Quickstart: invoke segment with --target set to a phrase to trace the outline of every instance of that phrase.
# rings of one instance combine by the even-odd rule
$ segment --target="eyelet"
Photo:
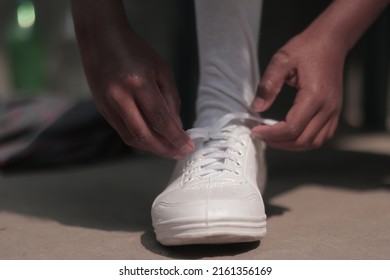
[[[193,181],[194,178],[187,178],[185,181],[185,183],[189,183],[189,182]]]

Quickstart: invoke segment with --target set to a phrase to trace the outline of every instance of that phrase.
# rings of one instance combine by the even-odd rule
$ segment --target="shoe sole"
[[[258,241],[266,235],[266,217],[263,218],[256,221],[250,221],[243,219],[239,221],[228,220],[230,221],[200,222],[193,221],[185,223],[184,221],[178,222],[166,222],[163,224],[155,225],[155,231],[157,239],[162,245],[169,246],[196,244],[215,244],[238,243]]]

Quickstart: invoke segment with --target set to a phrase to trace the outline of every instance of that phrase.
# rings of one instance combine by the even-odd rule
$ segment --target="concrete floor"
[[[78,167],[5,174],[0,174],[0,259],[214,259],[390,259],[390,135],[361,135],[342,138],[332,144],[318,150],[304,153],[289,153],[269,150],[269,181],[265,196],[268,219],[268,234],[261,242],[243,244],[202,246],[163,247],[156,242],[151,226],[150,207],[154,198],[163,189],[173,167],[173,162],[148,156],[131,158],[110,162]]]

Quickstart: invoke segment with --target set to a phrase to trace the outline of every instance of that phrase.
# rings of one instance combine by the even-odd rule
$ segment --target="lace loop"
[[[240,175],[241,167],[240,159],[243,155],[242,149],[246,146],[242,139],[232,133],[234,129],[238,128],[237,121],[243,123],[248,120],[258,124],[274,125],[276,121],[264,119],[259,117],[255,117],[247,113],[235,113],[233,114],[227,114],[211,127],[199,128],[194,128],[187,131],[190,137],[195,141],[201,143],[201,147],[191,155],[191,160],[187,162],[186,171],[183,173],[187,176],[186,181],[189,182],[196,178],[207,178],[218,175],[222,172],[228,171],[235,175]]]

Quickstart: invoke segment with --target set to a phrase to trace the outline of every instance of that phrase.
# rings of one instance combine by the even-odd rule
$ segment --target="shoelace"
[[[188,182],[196,178],[207,178],[215,176],[225,171],[228,171],[239,176],[240,167],[240,163],[239,159],[242,155],[241,149],[244,147],[245,143],[239,138],[233,135],[232,131],[237,128],[236,122],[244,123],[246,121],[251,121],[256,124],[274,125],[276,121],[253,116],[247,113],[234,113],[226,115],[211,127],[199,128],[194,128],[187,131],[190,137],[194,140],[199,140],[203,143],[203,147],[197,151],[192,155],[192,159],[187,162],[185,174]]]

